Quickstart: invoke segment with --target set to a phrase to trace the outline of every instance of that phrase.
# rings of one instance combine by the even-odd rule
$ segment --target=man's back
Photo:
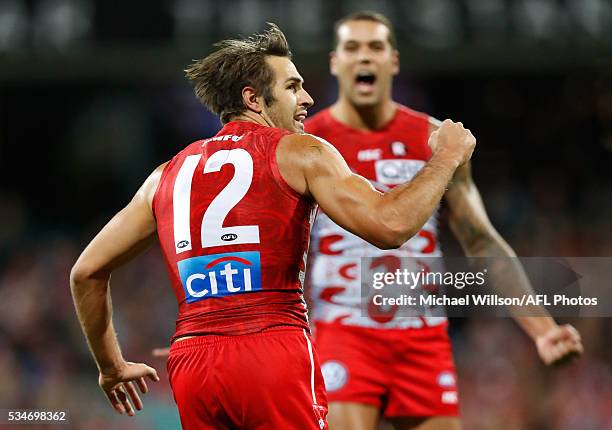
[[[306,311],[302,297],[302,287],[311,216],[313,208],[312,200],[297,193],[288,186],[278,171],[275,152],[278,141],[289,132],[246,122],[230,122],[215,137],[193,143],[172,159],[164,169],[153,202],[159,238],[179,307],[175,337],[191,333],[210,334],[247,334],[278,325],[291,325],[307,328]]]

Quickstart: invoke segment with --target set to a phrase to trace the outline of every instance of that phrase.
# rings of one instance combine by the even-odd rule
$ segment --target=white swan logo
[[[326,388],[328,392],[336,391],[343,387],[346,383],[348,379],[348,372],[345,366],[340,362],[331,360],[324,363],[321,368]]]

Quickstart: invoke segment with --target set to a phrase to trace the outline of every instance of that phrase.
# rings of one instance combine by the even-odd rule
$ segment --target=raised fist
[[[441,126],[431,134],[429,141],[429,145],[433,153],[450,157],[458,161],[459,165],[466,163],[471,157],[476,144],[476,140],[469,129],[464,128],[461,122],[456,123],[448,119],[441,123]]]

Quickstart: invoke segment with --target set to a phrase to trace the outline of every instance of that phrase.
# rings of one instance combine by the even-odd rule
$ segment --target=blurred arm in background
[[[468,257],[508,257],[496,269],[495,284],[499,286],[499,293],[511,297],[534,293],[529,280],[514,251],[495,229],[489,219],[481,197],[471,175],[471,164],[468,162],[457,169],[445,195],[450,211],[450,227]],[[546,365],[557,364],[568,361],[583,353],[580,335],[572,325],[559,326],[543,306],[532,306],[529,312],[539,316],[522,316],[514,315],[514,319],[535,343],[540,357]],[[439,121],[432,119],[430,123],[430,134],[439,128]]]
[[[144,376],[154,381],[160,381],[156,370],[142,363],[129,363],[123,358],[112,322],[112,305],[109,284],[112,271],[129,261],[149,247],[156,237],[156,224],[151,207],[151,202],[165,164],[156,169],[147,179],[128,205],[113,217],[84,250],[72,269],[70,279],[71,290],[77,314],[90,349],[99,370],[99,384],[116,412],[134,415],[134,410],[128,396],[137,410],[142,410],[142,403],[133,384],[134,381],[142,393],[148,392]]]

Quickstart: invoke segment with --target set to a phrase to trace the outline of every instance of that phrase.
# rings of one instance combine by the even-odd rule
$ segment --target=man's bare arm
[[[152,173],[127,206],[113,217],[84,250],[72,269],[70,279],[71,290],[77,314],[89,346],[100,372],[100,385],[114,408],[119,412],[126,412],[132,416],[134,412],[132,406],[127,399],[128,394],[137,409],[142,409],[142,404],[131,382],[135,382],[143,393],[147,391],[145,376],[155,380],[159,379],[155,370],[141,363],[131,363],[124,361],[112,322],[112,306],[109,285],[111,272],[143,251],[155,240],[156,226],[151,207],[151,201],[164,166],[162,165]]]
[[[339,225],[380,248],[397,248],[417,232],[431,215],[437,206],[456,168],[470,157],[475,144],[473,136],[459,124],[448,121],[439,134],[432,136],[434,154],[430,161],[412,181],[398,186],[384,194],[376,191],[366,179],[352,173],[341,155],[329,143],[309,135],[294,135],[286,137],[277,150],[277,157],[281,174],[296,191],[312,196],[331,219]]]
[[[457,170],[445,197],[450,209],[450,227],[467,255],[473,257],[510,257],[500,260],[499,275],[494,277],[500,293],[510,297],[514,297],[533,293],[530,282],[514,251],[493,227],[488,217],[479,192],[472,179],[470,166],[468,162]],[[547,365],[566,360],[583,352],[579,334],[571,325],[559,326],[543,306],[533,306],[529,312],[536,316],[515,316],[514,319],[536,344],[540,356]]]

